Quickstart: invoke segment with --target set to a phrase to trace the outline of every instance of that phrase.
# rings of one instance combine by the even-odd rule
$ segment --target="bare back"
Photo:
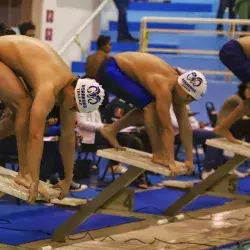
[[[97,72],[100,66],[103,61],[109,58],[109,55],[106,53],[100,50],[90,55],[87,58],[86,73],[88,77],[96,79]]]
[[[178,74],[175,69],[168,64],[163,60],[158,57],[151,54],[144,53],[138,52],[125,52],[115,55],[114,57],[122,71],[141,84],[149,91],[153,94],[155,94],[156,86],[157,82],[154,80],[155,76],[159,76],[166,79],[166,84],[171,84],[176,81],[168,81],[167,79],[172,78],[170,79],[176,78],[177,83]],[[169,89],[173,89],[174,85],[169,87]]]
[[[53,85],[54,93],[57,94],[62,88],[66,86],[69,81],[74,77],[72,73],[67,65],[57,53],[48,45],[44,43],[39,40],[24,36],[14,35],[12,36],[4,36],[0,38],[0,61],[6,65],[18,76],[22,77],[26,84],[30,87],[36,91],[42,84],[45,85],[46,84]]]

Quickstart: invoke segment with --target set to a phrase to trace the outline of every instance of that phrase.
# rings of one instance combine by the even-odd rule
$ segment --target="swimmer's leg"
[[[144,113],[143,109],[134,109],[129,112],[123,117],[111,124],[107,126],[106,126],[100,130],[101,135],[108,141],[110,145],[117,149],[122,149],[122,148],[119,144],[116,138],[117,133],[123,129],[128,127],[131,126],[136,126],[143,125],[144,123]]]
[[[18,155],[19,165],[19,172],[17,176],[15,181],[19,184],[23,185],[24,186],[29,187],[29,186],[31,182],[30,173],[28,164],[27,145],[28,141],[29,125],[29,115],[32,102],[33,101],[29,98],[23,98],[21,103],[18,106],[15,116],[15,131],[17,142]]]
[[[28,166],[27,145],[29,126],[29,113],[32,102],[31,98],[29,93],[11,69],[7,66],[4,63],[0,62],[0,100],[4,102],[8,108],[11,108],[12,113],[15,117],[14,122],[14,130],[16,135],[17,143],[18,154],[19,166],[19,173],[16,179],[20,184],[25,186],[29,186],[28,182],[25,178],[29,172]],[[3,131],[2,136],[6,136]],[[13,130],[13,124],[10,129]]]

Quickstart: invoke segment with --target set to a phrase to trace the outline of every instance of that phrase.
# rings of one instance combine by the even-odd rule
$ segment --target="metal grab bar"
[[[110,0],[104,0],[98,7],[90,16],[82,26],[78,29],[76,33],[63,47],[59,52],[59,55],[63,56],[62,55],[74,42],[76,37],[78,37],[81,32],[84,31],[97,15],[100,13]]]

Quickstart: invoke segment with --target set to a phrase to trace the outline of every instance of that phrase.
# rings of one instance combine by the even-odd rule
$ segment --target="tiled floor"
[[[226,212],[216,213],[211,216],[198,217],[197,219],[191,219],[160,226],[155,225],[145,229],[129,232],[122,234],[117,234],[106,238],[102,237],[101,239],[87,241],[68,246],[57,248],[55,249],[62,250],[74,249],[78,250],[83,249],[87,250],[94,249],[112,250],[125,249],[156,249],[160,250],[167,249],[176,249],[180,250],[193,249],[208,249],[217,246],[225,245],[230,242],[246,239],[250,239],[250,207]]]

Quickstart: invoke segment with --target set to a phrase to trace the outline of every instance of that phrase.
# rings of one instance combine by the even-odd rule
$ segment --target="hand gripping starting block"
[[[133,216],[146,219],[150,217],[155,219],[166,218],[162,216],[151,216],[133,212],[133,199],[134,191],[124,189],[129,185],[146,170],[161,174],[166,176],[170,176],[170,171],[161,165],[152,163],[152,154],[128,148],[124,150],[117,150],[111,147],[110,149],[98,150],[96,155],[106,158],[131,165],[125,173],[124,173],[107,187],[98,195],[93,200],[82,206],[80,208],[74,215],[54,232],[53,239],[55,241],[65,241],[65,237],[71,233],[83,222],[96,211],[106,213],[127,216]],[[188,170],[184,167],[184,163],[176,162],[176,165],[183,167],[183,171],[179,174],[185,174]]]
[[[14,182],[14,178],[16,177],[17,173],[17,172],[1,167],[0,168],[0,191],[2,195],[6,193],[19,199],[27,201],[29,197],[28,190],[28,189]],[[83,199],[69,198],[65,198],[61,200],[57,199],[61,191],[54,189],[48,184],[44,182],[40,181],[42,184],[47,190],[49,194],[50,198],[50,203],[53,204],[65,206],[77,206],[85,204],[87,201]],[[46,201],[45,197],[44,197],[39,194],[37,198],[37,201]]]
[[[250,157],[250,144],[245,142],[240,144],[232,143],[223,138],[219,138],[217,139],[211,139],[206,141],[206,144],[213,147],[216,147],[223,150],[227,150],[235,153],[235,156],[233,157],[224,164],[218,167],[216,171],[205,179],[199,182],[189,182],[187,185],[177,181],[169,181],[163,182],[163,185],[172,188],[178,188],[186,192],[186,193],[170,206],[168,208],[164,213],[167,216],[173,216],[180,212],[184,208],[191,202],[200,195],[205,194],[224,197],[248,201],[250,200],[250,196],[237,194],[237,177],[228,173],[237,167]]]

